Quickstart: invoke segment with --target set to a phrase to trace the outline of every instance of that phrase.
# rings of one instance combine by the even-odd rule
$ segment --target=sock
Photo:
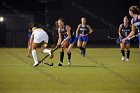
[[[67,53],[68,57],[69,61],[71,58],[71,52]]]
[[[51,55],[51,50],[47,49],[45,49],[44,48],[43,53],[47,53]]]
[[[81,47],[78,48],[82,51],[84,49]]]
[[[85,55],[86,51],[85,47],[84,49],[83,47],[83,55]]]
[[[127,50],[126,53],[128,60],[130,55],[130,50]]]
[[[60,62],[62,62],[63,64],[64,52],[65,51],[61,51],[60,54]]]
[[[35,63],[38,63],[37,54],[36,55],[36,50],[32,50],[32,55]]]
[[[125,50],[121,50],[122,56],[126,57],[125,56]]]

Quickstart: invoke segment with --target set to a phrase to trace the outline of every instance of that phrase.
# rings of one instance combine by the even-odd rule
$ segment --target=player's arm
[[[76,37],[78,37],[80,26],[79,24],[76,31]]]
[[[130,28],[132,32],[132,25],[130,25]],[[135,37],[135,33],[134,36],[133,34],[131,38],[134,38]]]
[[[66,25],[66,29],[67,33],[68,36],[62,41],[61,45],[62,47],[65,46],[65,42],[69,40],[68,39],[72,38],[71,37],[71,33],[70,30],[71,30],[70,26]]]
[[[138,19],[140,20],[140,15],[138,15]]]
[[[133,20],[131,20],[131,28],[132,30],[128,36],[122,40],[122,44],[123,43],[127,40],[130,39],[134,34],[135,36],[135,32],[136,30],[133,23]]]
[[[68,36],[63,40],[66,41],[71,38],[71,34],[70,30],[71,30],[70,26],[66,25],[66,29],[67,33]]]
[[[58,30],[58,34],[59,38],[58,39],[57,46],[60,46],[61,45],[62,37],[60,30],[60,27]]]
[[[31,57],[31,54],[30,56],[32,49],[32,45],[34,37],[34,34],[32,33],[29,41],[28,52],[26,56],[29,57]]]
[[[126,38],[127,39],[131,38],[134,34],[135,36],[135,32],[136,30],[133,23],[133,18],[131,21],[131,27],[132,31],[130,33]]]
[[[89,34],[93,32],[93,30],[88,24],[87,26],[89,30],[89,31],[88,35]]]
[[[119,27],[118,32],[120,38],[121,36],[121,35],[122,23]]]

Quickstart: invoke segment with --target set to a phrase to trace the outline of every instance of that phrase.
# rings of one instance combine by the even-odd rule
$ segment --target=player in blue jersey
[[[121,41],[129,35],[131,31],[131,27],[129,23],[128,22],[128,18],[126,15],[123,20],[123,23],[119,26],[119,30],[118,31],[119,37]],[[126,46],[126,61],[129,61],[130,49],[130,40],[126,40],[125,43],[120,43],[120,45],[122,56],[122,61],[124,61],[125,59],[125,51],[124,49]]]
[[[84,58],[85,56],[86,51],[86,47],[88,40],[88,34],[92,33],[93,32],[92,28],[88,25],[86,23],[86,19],[87,18],[83,17],[81,19],[81,24],[78,25],[76,32],[76,37],[78,37],[78,40],[77,45],[81,52],[81,54]]]
[[[57,65],[59,66],[63,66],[64,52],[64,50],[67,46],[68,48],[67,49],[68,61],[68,65],[71,65],[71,50],[74,44],[75,39],[75,35],[74,32],[71,31],[71,27],[70,26],[65,24],[63,19],[61,18],[59,19],[58,20],[58,26],[59,24],[58,33],[59,37],[58,41],[57,46],[60,46],[61,45],[60,60],[59,64]]]
[[[131,33],[124,39],[123,40],[122,39],[123,43],[127,40],[131,38],[133,35],[137,34],[138,36],[137,35],[139,47],[140,50],[140,18],[138,6],[131,6],[129,9],[129,13],[131,17],[133,17],[131,21],[132,29]]]

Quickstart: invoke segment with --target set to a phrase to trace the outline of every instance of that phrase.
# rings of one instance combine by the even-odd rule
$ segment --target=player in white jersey
[[[47,47],[49,37],[48,36],[46,32],[41,28],[40,29],[37,25],[34,25],[33,29],[32,27],[32,34],[30,38],[29,47],[28,52],[26,56],[29,57],[31,56],[31,53],[34,60],[33,68],[34,67],[39,65],[39,64],[37,56],[36,49],[40,44],[41,46],[41,51],[44,53],[48,53],[49,54],[51,59],[53,58],[53,53],[51,49],[47,49],[46,47]]]

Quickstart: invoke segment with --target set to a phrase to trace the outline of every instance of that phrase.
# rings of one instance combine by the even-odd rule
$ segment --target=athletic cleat
[[[129,62],[129,60],[130,59],[126,58],[126,61]]]
[[[68,61],[68,65],[71,66],[71,62],[72,63],[70,58]]]
[[[121,60],[124,61],[125,59],[125,57],[123,55]]]
[[[50,55],[50,59],[52,59],[54,57],[53,50],[51,50]]]
[[[85,52],[83,52],[82,56],[85,57]]]
[[[33,66],[34,67],[38,66],[40,64],[38,63],[34,63]]]
[[[61,62],[57,65],[59,66],[63,66],[63,64]]]
[[[85,57],[85,54],[81,55],[84,57]]]

